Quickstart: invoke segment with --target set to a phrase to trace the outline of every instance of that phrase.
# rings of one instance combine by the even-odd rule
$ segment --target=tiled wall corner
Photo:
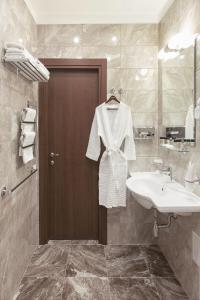
[[[0,245],[0,299],[5,300],[11,299],[15,293],[34,248],[38,243],[38,207],[37,176],[35,174],[11,195],[4,199],[0,199],[0,234],[1,238]],[[24,167],[21,160],[18,156],[18,147],[20,111],[26,106],[27,100],[30,100],[37,105],[37,84],[33,84],[16,75],[16,71],[1,62],[0,65],[0,161],[0,188],[5,185],[10,189],[22,180],[30,173],[31,163]],[[31,52],[36,45],[37,35],[37,27],[32,18],[23,0],[12,1],[10,0],[0,0],[0,39],[1,55],[5,43],[22,41]]]
[[[186,217],[178,217],[178,220],[167,230],[162,231],[159,238],[159,244],[182,285],[192,300],[199,300],[199,270],[192,258],[192,231],[199,235],[200,233],[200,214],[196,213],[191,216]],[[200,32],[200,0],[175,0],[170,8],[159,24],[159,48],[162,48],[172,36],[179,32],[186,30],[192,33]],[[200,173],[199,154],[200,156],[200,138],[199,140],[200,124],[197,120],[197,142],[195,148],[191,148],[190,152],[184,155],[176,152],[163,149],[160,149],[160,155],[166,164],[172,166],[174,176],[179,182],[184,183],[184,179],[189,161],[195,162],[195,172],[198,177]],[[187,66],[186,75],[182,83],[184,87],[191,84],[191,77],[188,72],[190,67],[190,56],[188,52],[186,64]],[[199,61],[200,45],[198,45],[197,56],[197,96],[200,97],[199,74]],[[171,87],[170,83],[167,80],[167,73],[173,66],[168,64],[166,67],[166,75],[164,79],[164,83],[167,84],[167,88]],[[158,115],[161,116],[163,108],[162,103],[161,91],[159,91],[159,108]],[[200,196],[200,186],[194,186],[194,192]],[[174,94],[173,108],[172,117],[175,120],[174,116],[176,107],[174,102],[176,98]],[[167,125],[170,115],[169,112],[168,115],[163,114]],[[189,94],[184,94],[182,99],[186,96],[187,99],[191,99]],[[179,103],[180,106],[184,114],[184,105]],[[159,116],[159,124],[161,127],[162,121]],[[174,62],[171,60],[170,64]]]

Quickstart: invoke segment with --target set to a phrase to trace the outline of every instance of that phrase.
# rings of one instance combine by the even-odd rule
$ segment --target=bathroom
[[[0,70],[0,260],[0,300],[70,299],[169,300],[200,300],[200,159],[200,34],[200,0],[86,1],[0,0],[0,43],[2,56]],[[99,135],[95,136],[96,112],[102,107],[108,107],[104,115],[116,113],[114,145],[124,130],[129,132],[129,139],[122,147],[129,147],[124,157],[123,150],[110,148],[106,143],[110,135],[104,137],[100,145]],[[117,202],[112,193],[114,185],[122,191]],[[117,170],[128,168],[126,176],[117,178]],[[113,157],[111,168],[106,169],[105,158]],[[113,166],[113,161],[119,155],[124,163]],[[106,129],[103,117],[98,133]],[[23,55],[35,65],[28,64]],[[111,177],[101,176],[109,173]],[[26,128],[31,130],[23,134]]]

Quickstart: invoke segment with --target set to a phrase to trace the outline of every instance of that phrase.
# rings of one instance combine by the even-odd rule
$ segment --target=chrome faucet
[[[162,166],[161,170],[160,170],[162,174],[166,174],[166,175],[170,176],[170,179],[172,183],[173,177],[172,167],[168,166]]]

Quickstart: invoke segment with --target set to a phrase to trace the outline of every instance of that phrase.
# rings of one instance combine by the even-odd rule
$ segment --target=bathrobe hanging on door
[[[133,129],[131,111],[128,106],[120,102],[117,106],[117,109],[111,109],[114,105],[103,103],[96,108],[91,130],[86,156],[91,159],[97,161],[101,151],[101,146],[100,137],[106,149],[103,154],[100,162],[99,171],[99,204],[108,208],[122,206],[126,206],[126,182],[128,170],[127,169],[127,160],[136,160],[134,139],[133,138]]]

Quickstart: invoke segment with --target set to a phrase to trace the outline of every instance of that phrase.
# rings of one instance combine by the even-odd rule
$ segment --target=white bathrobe
[[[112,107],[110,104],[103,103],[96,108],[91,130],[86,156],[91,159],[97,161],[101,151],[101,139],[106,149],[103,154],[100,162],[99,171],[99,204],[109,208],[121,206],[126,207],[126,182],[128,170],[127,164],[127,160],[136,160],[134,137],[133,139],[133,129],[131,111],[129,107],[121,102],[114,106],[118,106],[118,110],[108,109]]]

